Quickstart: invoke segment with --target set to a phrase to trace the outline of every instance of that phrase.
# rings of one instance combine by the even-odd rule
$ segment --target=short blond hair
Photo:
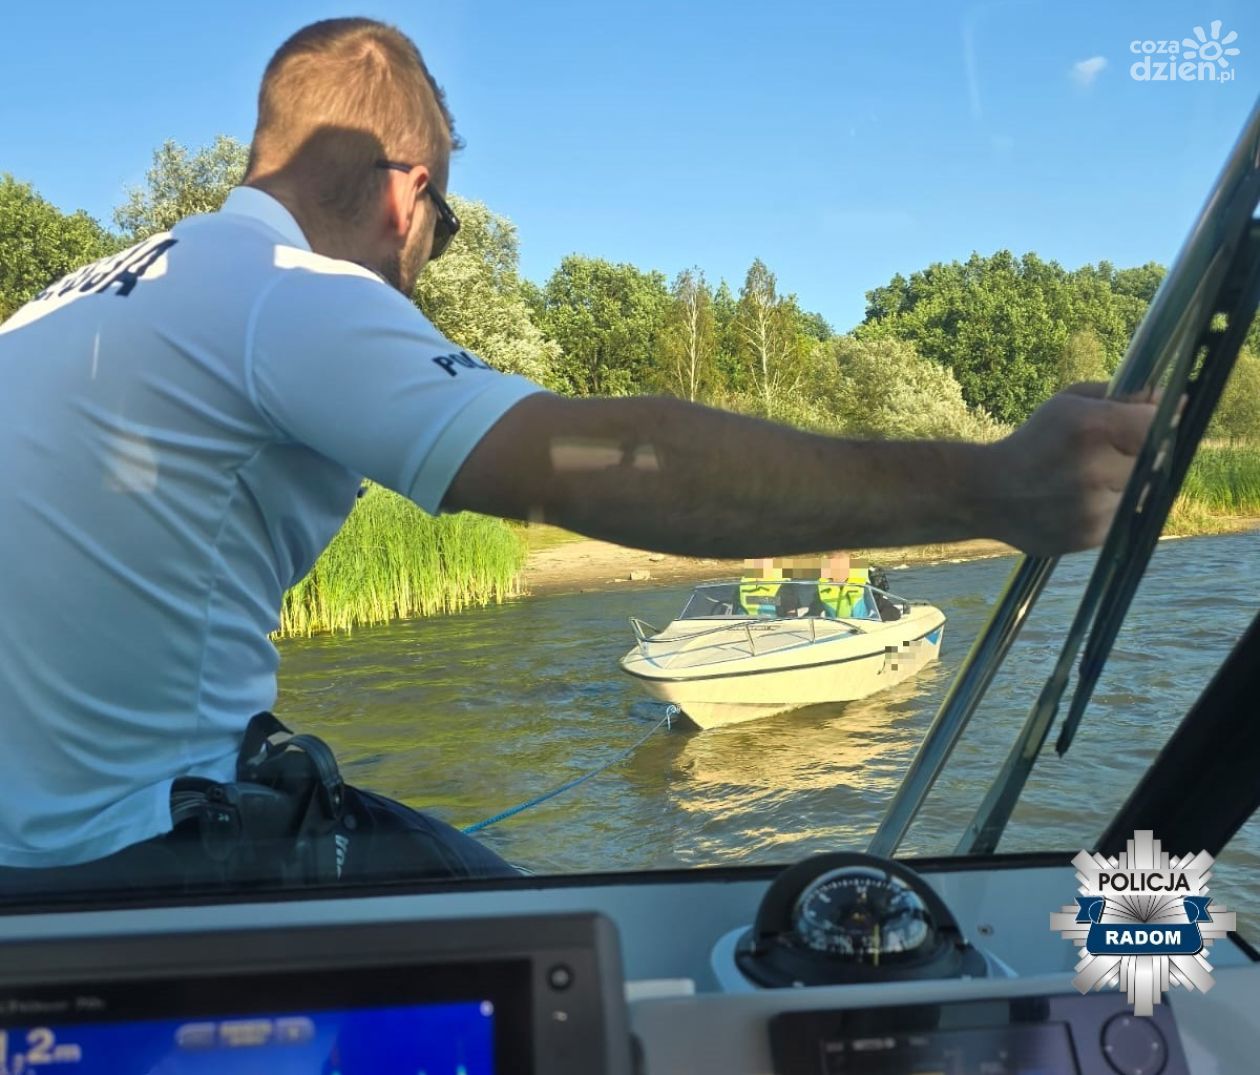
[[[342,18],[315,22],[296,32],[277,50],[267,65],[259,91],[257,124],[251,144],[248,172],[250,178],[287,168],[297,171],[321,208],[349,220],[357,216],[382,181],[375,171],[376,160],[383,158],[443,168],[452,150],[462,147],[444,96],[414,43],[395,27],[367,18]]]

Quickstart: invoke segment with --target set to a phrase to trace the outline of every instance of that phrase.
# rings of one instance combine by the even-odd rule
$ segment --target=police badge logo
[[[1111,858],[1083,851],[1073,859],[1082,892],[1075,904],[1049,916],[1051,928],[1080,946],[1081,955],[1073,983],[1082,994],[1108,987],[1124,989],[1137,1016],[1148,1016],[1172,984],[1205,992],[1214,984],[1207,952],[1212,943],[1236,928],[1236,915],[1212,903],[1207,884],[1214,859],[1205,852],[1177,858],[1164,852],[1150,830],[1137,830],[1122,854]]]

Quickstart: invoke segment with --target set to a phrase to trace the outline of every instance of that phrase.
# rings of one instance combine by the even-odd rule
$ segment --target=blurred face
[[[771,557],[773,558],[744,559],[746,574],[750,573],[766,579],[815,580],[821,576],[818,561],[810,557]]]
[[[832,554],[824,558],[821,565],[823,577],[836,581],[843,581],[848,577],[850,570],[850,559],[848,554]]]
[[[785,573],[789,579],[811,581],[819,578],[819,570],[817,560],[811,557],[794,557],[784,560]]]

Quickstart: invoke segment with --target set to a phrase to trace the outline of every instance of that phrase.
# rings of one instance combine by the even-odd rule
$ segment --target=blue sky
[[[393,22],[414,37],[446,92],[468,147],[454,162],[451,188],[509,216],[519,228],[524,275],[542,281],[566,253],[580,252],[674,273],[692,263],[738,287],[752,258],[762,257],[790,292],[844,331],[862,318],[865,290],[931,262],[1001,249],[1032,250],[1070,266],[1106,258],[1120,265],[1170,259],[1260,89],[1260,6],[1252,0],[1098,3],[1064,0],[880,3],[550,3],[398,2],[379,0],[364,6],[283,0],[182,5],[137,0],[126,5],[83,3],[10,7],[0,37],[0,169],[27,181],[63,209],[83,208],[106,221],[128,185],[140,183],[154,147],[167,138],[200,147],[221,132],[248,140],[258,79],[270,53],[296,27],[320,17],[364,13]],[[1217,19],[1237,35],[1233,82],[1139,82],[1130,77],[1131,41],[1179,40]]]

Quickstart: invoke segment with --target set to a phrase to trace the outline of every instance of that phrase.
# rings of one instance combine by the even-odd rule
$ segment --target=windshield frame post
[[[1024,557],[1011,576],[984,631],[977,637],[879,826],[868,845],[868,853],[892,858],[965,729],[1054,568],[1058,559]]]

